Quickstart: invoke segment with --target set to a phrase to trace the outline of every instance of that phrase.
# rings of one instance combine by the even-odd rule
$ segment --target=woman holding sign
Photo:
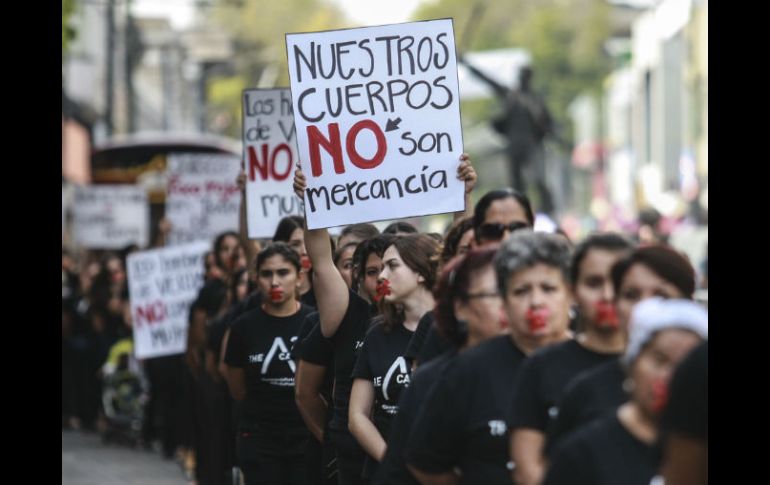
[[[348,430],[348,406],[352,384],[352,372],[372,317],[378,311],[375,304],[381,299],[377,291],[377,279],[383,268],[382,259],[384,251],[395,238],[390,235],[380,235],[359,243],[353,256],[352,288],[348,288],[341,274],[333,264],[329,239],[326,229],[306,232],[307,249],[313,261],[315,276],[315,287],[320,317],[320,331],[332,344],[334,365],[333,414],[328,427],[329,436],[336,450],[339,484],[360,484],[365,454]]]
[[[381,235],[362,242],[354,253],[353,288],[348,287],[333,262],[330,240],[326,229],[305,230],[305,243],[307,252],[312,262],[314,274],[314,288],[318,305],[321,333],[332,342],[334,349],[335,382],[334,389],[334,414],[329,425],[329,432],[337,453],[339,485],[360,484],[365,454],[348,430],[348,408],[352,383],[351,375],[372,315],[377,309],[371,305],[381,299],[376,290],[376,283],[383,268],[382,261],[383,252],[393,239],[391,235]],[[476,174],[467,157],[464,153],[458,168],[458,177],[465,182],[467,201],[475,184]],[[298,163],[294,181],[294,191],[303,200],[306,187],[306,179]]]
[[[305,318],[313,310],[298,301],[296,297],[301,266],[299,255],[285,243],[275,243],[259,252],[256,262],[259,288],[264,296],[260,306],[240,316],[232,325],[225,355],[228,384],[233,398],[243,402],[238,428],[237,456],[246,484],[305,484],[306,480],[303,456],[309,433],[296,406],[294,398],[295,364],[290,357],[289,351]]]
[[[375,319],[365,338],[353,372],[354,380],[350,398],[349,415],[349,427],[351,432],[367,453],[363,476],[367,482],[372,479],[379,463],[384,457],[391,422],[398,410],[398,399],[410,381],[410,368],[404,355],[410,340],[421,318],[435,306],[431,291],[435,283],[439,249],[437,241],[426,235],[409,235],[394,240],[385,251],[383,256],[384,268],[378,278],[378,292],[382,297],[380,304],[383,314]]]

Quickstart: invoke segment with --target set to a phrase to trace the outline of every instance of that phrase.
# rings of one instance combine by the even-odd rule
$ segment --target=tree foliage
[[[285,33],[318,31],[349,27],[349,23],[342,12],[335,6],[325,0],[282,0],[274,1],[242,0],[238,2],[231,0],[218,0],[207,17],[232,37],[234,49],[232,59],[234,75],[211,80],[209,88],[209,112],[214,116],[225,116],[232,121],[222,130],[226,134],[240,138],[241,102],[241,89],[257,87],[261,80],[272,86],[289,86]]]
[[[62,0],[62,64],[68,51],[71,41],[76,38],[76,31],[70,24],[70,20],[75,10],[75,0]]]

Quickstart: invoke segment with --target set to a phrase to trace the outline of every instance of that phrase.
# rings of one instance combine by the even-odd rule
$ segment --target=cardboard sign
[[[198,242],[190,244],[155,250],[133,253],[127,258],[127,271],[136,358],[142,359],[182,353],[186,351],[189,308],[203,284],[204,272],[204,255],[209,249],[209,243]]]
[[[166,242],[170,245],[181,244],[196,241],[211,241],[221,232],[238,229],[241,194],[236,182],[240,167],[240,162],[237,157],[219,154],[172,154],[168,156],[167,180],[166,216],[171,221],[171,231]]]
[[[143,188],[131,185],[96,185],[76,187],[73,211],[74,219],[73,223],[76,243],[86,248],[99,249],[120,249],[130,244],[136,244],[142,247],[148,246],[149,234],[149,209],[147,195]]]
[[[250,238],[271,238],[279,222],[283,217],[297,215],[302,216],[304,212],[303,202],[294,194],[292,186],[295,165],[297,160],[296,133],[293,115],[290,91],[285,88],[280,89],[255,89],[245,90],[243,94],[244,159],[247,178],[247,217],[248,233]]]
[[[464,210],[464,187],[456,175],[460,156],[463,152],[455,46],[451,19],[354,29],[286,35],[288,60],[299,154],[308,185],[305,195],[306,219],[310,229]]]

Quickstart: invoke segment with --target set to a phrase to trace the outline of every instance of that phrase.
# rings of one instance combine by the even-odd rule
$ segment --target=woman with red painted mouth
[[[419,481],[407,467],[405,453],[416,418],[425,407],[426,399],[434,383],[438,381],[457,355],[507,331],[507,323],[504,316],[502,298],[499,292],[493,263],[496,252],[496,247],[490,246],[484,248],[472,249],[445,263],[433,291],[436,302],[435,315],[436,326],[449,347],[437,357],[413,370],[410,379],[410,386],[403,392],[399,402],[398,413],[391,424],[385,457],[379,467],[377,476],[373,482],[374,485],[419,485]]]
[[[299,293],[301,302],[316,309],[317,305],[315,294],[313,290],[312,263],[305,246],[304,227],[305,222],[303,217],[299,216],[286,216],[279,222],[272,240],[274,242],[285,242],[299,255],[301,271],[299,285]]]
[[[334,373],[333,404],[333,415],[328,427],[328,432],[336,453],[339,485],[360,485],[365,456],[364,451],[349,431],[348,413],[352,380],[351,375],[372,318],[379,311],[375,302],[378,277],[383,268],[382,256],[385,249],[395,238],[390,235],[378,235],[360,242],[354,252],[350,289],[334,263],[329,235],[326,229],[305,230],[304,237],[307,252],[313,264],[314,284],[318,306],[321,333],[333,345]],[[293,187],[297,196],[303,198],[307,180],[298,165],[295,175]]]
[[[695,290],[695,273],[693,268],[683,256],[669,246],[640,246],[613,264],[610,273],[617,319],[621,334],[626,334],[632,309],[642,300],[652,297],[691,299]],[[607,413],[612,412],[629,398],[623,387],[624,371],[618,359],[612,360],[585,371],[574,377],[566,387],[558,405],[558,415],[549,430],[545,452],[549,457],[554,446],[575,430]],[[604,333],[610,330],[600,329]]]
[[[619,235],[608,233],[590,235],[576,249],[570,265],[570,288],[580,316],[580,332],[576,337],[536,352],[523,366],[520,372],[512,408],[512,461],[517,464],[516,475],[519,483],[536,484],[541,480],[545,465],[542,451],[547,434],[558,414],[558,402],[569,381],[579,373],[618,357],[625,347],[625,333],[619,327],[613,304],[613,292],[610,270],[613,264],[631,251],[632,242]],[[526,316],[532,333],[542,332],[548,326],[549,308],[529,308]]]
[[[543,485],[607,485],[621,483],[631,485],[646,485],[653,482],[660,466],[660,454],[655,445],[658,437],[658,423],[667,402],[669,380],[677,366],[695,347],[708,337],[708,315],[704,308],[689,300],[667,300],[652,297],[635,306],[631,316],[628,347],[622,359],[630,395],[629,401],[619,407],[617,411],[580,429],[557,446],[554,451],[552,463],[545,477]]]
[[[224,361],[228,366],[226,374],[230,392],[235,400],[243,401],[238,425],[237,446],[240,467],[246,483],[275,483],[302,485],[306,483],[304,453],[309,434],[294,400],[295,371],[297,367],[289,354],[305,317],[313,310],[297,300],[301,264],[297,252],[284,243],[272,243],[257,255],[256,264],[259,288],[263,295],[262,302],[258,307],[244,313],[232,323],[225,353]]]
[[[568,243],[559,236],[519,228],[499,246],[495,261],[497,292],[501,297],[510,333],[491,338],[460,354],[435,384],[413,426],[406,452],[407,464],[423,484],[440,484],[451,483],[466,484],[511,485],[509,464],[507,424],[517,376],[529,356],[539,348],[568,339],[569,308],[571,303],[568,280],[570,249]]]
[[[349,414],[349,429],[367,454],[362,477],[368,483],[373,479],[380,463],[384,457],[391,423],[398,411],[399,396],[410,384],[411,367],[405,356],[406,349],[422,317],[434,308],[435,303],[431,291],[436,280],[439,246],[436,240],[427,235],[414,234],[396,238],[386,249],[382,257],[384,267],[378,278],[375,298],[382,312],[381,316],[373,319],[372,326],[366,335],[352,375],[354,379],[350,397]]]

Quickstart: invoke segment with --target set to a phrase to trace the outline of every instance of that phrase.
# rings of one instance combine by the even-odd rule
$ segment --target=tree
[[[232,59],[235,75],[222,77],[210,81],[208,95],[210,117],[220,120],[218,130],[230,136],[241,138],[241,93],[243,89],[257,87],[262,78],[270,86],[289,86],[286,49],[284,40],[286,33],[318,31],[350,27],[344,13],[335,6],[323,0],[285,0],[266,2],[251,0],[217,0],[207,18],[232,36],[234,51]]]
[[[75,10],[75,0],[62,0],[62,63],[63,63],[71,41],[75,39],[77,33],[75,29],[69,24],[72,16]]]

